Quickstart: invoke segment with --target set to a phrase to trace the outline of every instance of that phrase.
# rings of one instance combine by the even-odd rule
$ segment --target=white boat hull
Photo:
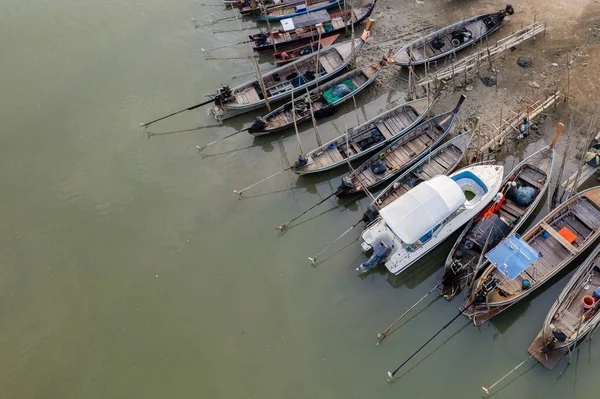
[[[500,166],[476,166],[460,170],[453,175],[468,171],[472,171],[487,187],[488,191],[484,194],[475,203],[466,202],[464,211],[452,217],[441,225],[432,235],[432,237],[420,246],[405,245],[380,217],[363,232],[361,246],[363,250],[370,249],[380,236],[392,237],[393,249],[385,264],[386,268],[392,273],[396,275],[402,272],[441,243],[479,213],[494,197],[498,192],[501,186],[504,169]]]

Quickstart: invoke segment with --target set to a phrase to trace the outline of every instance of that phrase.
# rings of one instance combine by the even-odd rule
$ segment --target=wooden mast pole
[[[265,103],[266,107],[270,113],[271,109],[270,103],[268,99],[268,93],[265,86],[264,80],[261,73],[255,56],[254,56],[252,47],[250,45],[250,50],[251,52],[250,57],[261,89]]]
[[[273,37],[273,32],[270,23],[269,18],[267,14],[267,10],[264,4],[264,0],[260,0],[260,4],[262,5],[262,12],[265,17],[265,22],[266,20],[267,25],[273,45],[274,52],[277,53],[276,41],[274,35]]]
[[[307,91],[308,103],[310,111],[314,129],[317,142],[319,147],[322,146],[322,142],[319,134],[318,127],[314,114],[314,111],[312,106],[311,93]]]
[[[301,142],[297,126],[294,97],[294,91],[292,90],[291,100],[292,104],[292,112],[294,127],[300,151],[302,155],[304,155],[304,151]]]

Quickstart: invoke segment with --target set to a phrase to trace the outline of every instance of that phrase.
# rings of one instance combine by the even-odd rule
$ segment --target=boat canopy
[[[502,272],[508,279],[513,280],[524,270],[535,262],[539,257],[539,253],[519,237],[515,235],[511,235],[499,244],[486,255],[486,258],[494,264],[500,272]]]
[[[332,20],[331,17],[327,10],[320,10],[318,11],[312,12],[298,16],[281,20],[281,24],[283,28],[286,32],[294,29],[301,28]]]
[[[467,200],[461,188],[456,182],[446,175],[438,175],[427,181],[421,183],[381,210],[380,215],[389,228],[406,244],[413,244],[458,209]]]

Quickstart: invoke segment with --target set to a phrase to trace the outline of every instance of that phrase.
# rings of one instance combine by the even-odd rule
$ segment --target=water
[[[206,153],[228,153],[202,159],[194,148],[242,128],[256,113],[217,126],[201,111],[190,112],[151,127],[152,138],[140,132],[139,123],[197,103],[217,85],[252,69],[245,60],[206,61],[201,50],[245,39],[240,32],[212,35],[208,29],[194,29],[190,19],[221,10],[192,0],[173,3],[158,1],[24,1],[2,3],[3,19],[0,38],[0,119],[3,123],[0,145],[0,388],[1,398],[314,398],[481,397],[481,385],[489,385],[527,356],[526,350],[567,277],[477,330],[462,317],[397,375],[407,374],[391,385],[386,382],[386,370],[392,370],[457,311],[458,302],[436,301],[377,347],[375,335],[431,288],[451,243],[447,242],[406,274],[390,277],[381,270],[360,279],[354,270],[362,258],[357,242],[358,228],[337,248],[348,247],[315,269],[307,259],[358,219],[367,201],[337,207],[331,200],[282,237],[274,227],[329,194],[338,184],[343,169],[301,180],[286,173],[247,193],[247,199],[237,200],[232,192],[282,168],[285,153],[292,162],[298,152],[293,134],[255,141],[243,134],[207,149]],[[516,376],[526,373],[498,393],[498,397],[589,398],[595,396],[600,346],[594,341],[581,345],[569,367],[564,360],[551,372],[529,362]],[[379,84],[358,100],[359,110],[346,116],[348,126],[372,116],[400,93],[387,94]],[[322,135],[330,138],[345,128],[343,112],[354,109],[350,103],[330,122],[321,125]],[[309,127],[301,128],[305,148],[315,146]],[[222,56],[239,57],[248,54],[244,48],[226,50]],[[233,30],[235,22],[212,27]],[[179,133],[198,126],[210,127]]]

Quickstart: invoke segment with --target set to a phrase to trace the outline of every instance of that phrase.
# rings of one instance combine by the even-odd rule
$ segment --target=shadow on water
[[[399,288],[403,286],[412,289],[418,286],[443,267],[447,256],[454,243],[462,230],[461,228],[450,236],[441,244],[436,247],[427,255],[419,260],[414,264],[409,267],[407,271],[396,275],[389,273],[387,280],[390,285],[395,288]]]
[[[398,382],[403,378],[409,373],[416,368],[423,362],[438,351],[442,347],[449,342],[460,333],[468,326],[472,323],[469,321],[461,326],[458,330],[443,341],[437,346],[429,353],[411,367],[398,377],[397,377],[392,380],[388,382],[392,385]]]

